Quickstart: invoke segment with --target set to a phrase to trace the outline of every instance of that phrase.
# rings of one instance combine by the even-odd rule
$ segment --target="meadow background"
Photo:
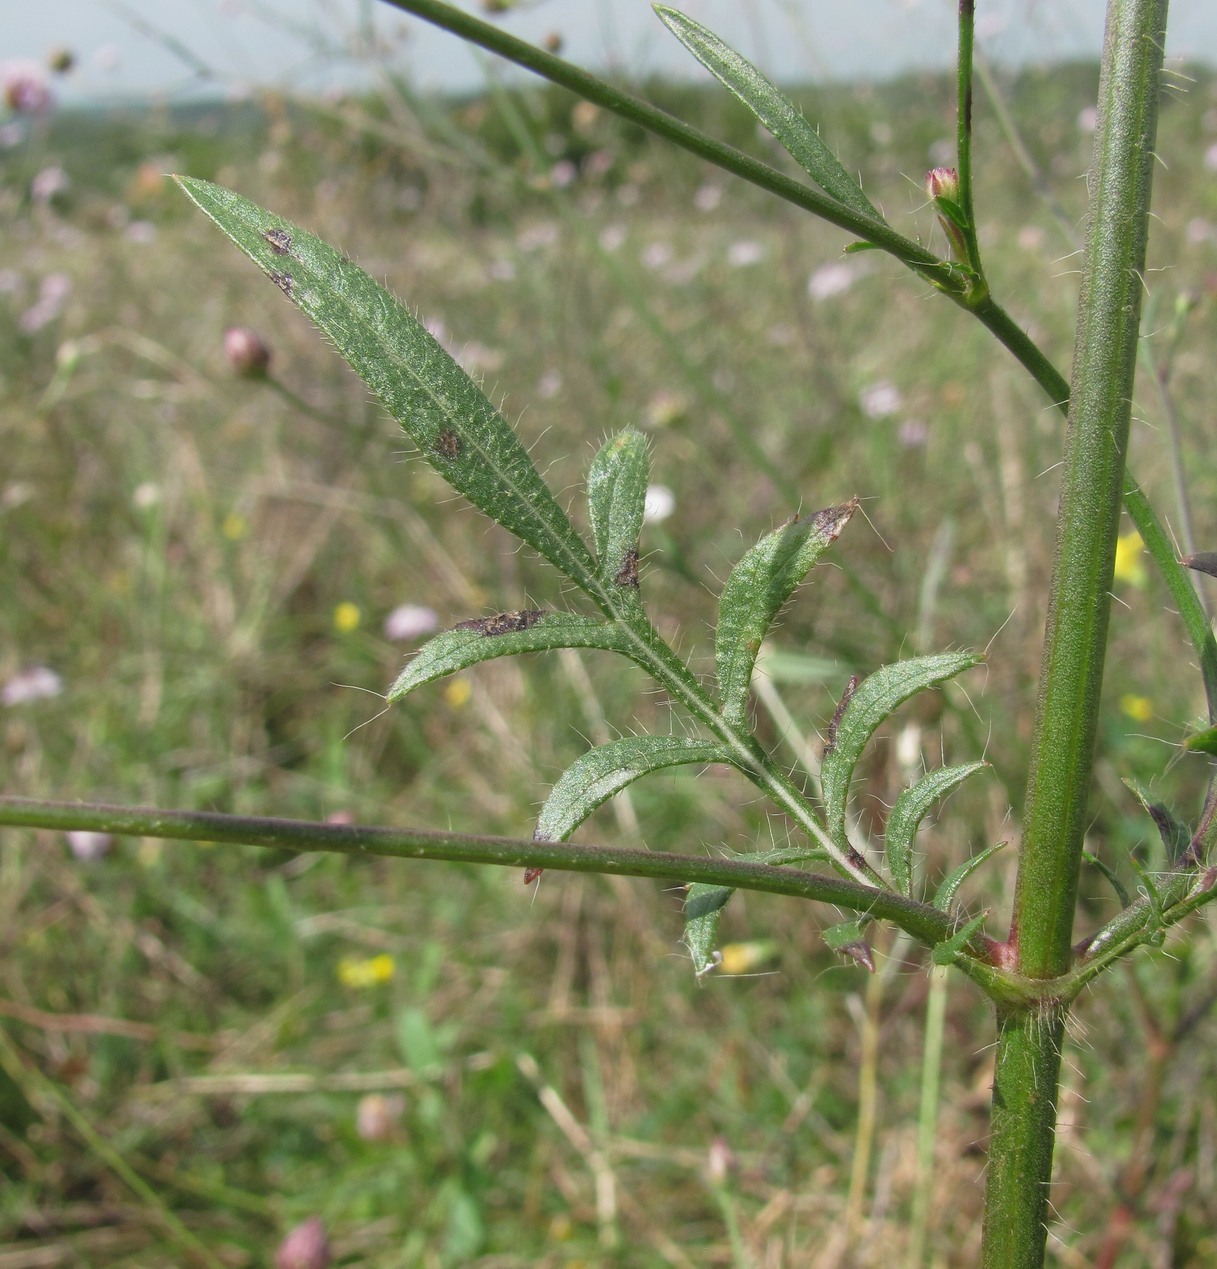
[[[657,513],[644,531],[644,594],[698,669],[708,669],[715,590],[743,549],[791,514],[862,495],[864,510],[784,618],[756,704],[771,742],[796,761],[818,742],[848,676],[917,651],[988,646],[985,671],[898,714],[872,752],[860,798],[863,827],[875,827],[913,769],[985,755],[994,764],[918,839],[931,876],[1016,833],[1054,514],[1059,418],[990,338],[876,252],[844,257],[842,236],[556,91],[503,89],[437,102],[390,78],[375,95],[48,114],[10,131],[0,161],[0,782],[11,793],[524,835],[550,783],[590,742],[669,726],[667,704],[617,664],[577,653],[490,663],[384,712],[379,698],[420,636],[405,627],[564,601],[547,570],[450,495],[332,351],[165,179],[172,171],[219,180],[336,243],[412,305],[516,422],[540,466],[582,522],[582,474],[604,435],[630,424],[651,437]],[[988,1005],[963,981],[950,981],[932,1169],[918,1167],[919,1099],[929,971],[909,945],[880,934],[874,977],[828,953],[818,933],[836,914],[769,897],[736,895],[723,922],[731,972],[696,979],[680,943],[680,894],[645,882],[546,874],[533,889],[516,872],[130,840],[101,843],[7,830],[0,841],[0,1267],[190,1264],[180,1225],[222,1266],[265,1266],[291,1227],[319,1216],[338,1264],[353,1266],[968,1266],[977,1251],[990,1074]],[[1050,1264],[1197,1267],[1217,1260],[1216,945],[1202,922],[1097,986],[1077,1009],[1067,1061]],[[1210,456],[1217,284],[1217,80],[1177,74],[1162,114],[1146,348],[1131,466],[1174,524],[1173,457],[1185,471],[1199,547],[1217,536],[1217,471]],[[1020,164],[992,101],[977,107],[977,208],[995,292],[1067,368],[1097,67],[1025,71],[996,85],[1037,178]],[[1181,627],[1130,542],[1122,558],[1090,850],[1131,885],[1161,854],[1124,777],[1192,812],[1205,773],[1175,746],[1203,704]],[[804,89],[795,96],[897,226],[933,238],[922,173],[951,154],[953,85],[911,76],[879,86]],[[582,837],[696,852],[782,843],[786,832],[730,773],[652,776],[594,816]],[[644,95],[781,166],[785,157],[718,91],[651,83]],[[241,377],[224,355],[228,327],[253,328],[272,350],[268,378]],[[1000,855],[966,889],[968,910],[1003,909],[1014,859]],[[1084,874],[1081,924],[1097,926],[1114,907],[1110,885],[1093,867]]]

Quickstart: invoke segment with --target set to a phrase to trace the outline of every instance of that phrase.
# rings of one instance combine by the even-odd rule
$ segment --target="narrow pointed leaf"
[[[933,900],[933,906],[939,911],[948,912],[953,902],[955,894],[964,881],[978,868],[1007,844],[1003,842],[989,847],[969,859],[955,869],[940,883]]]
[[[1159,831],[1170,867],[1175,867],[1186,854],[1191,844],[1192,838],[1191,830],[1183,823],[1179,821],[1165,804],[1153,800],[1148,793],[1131,779],[1125,779],[1124,783],[1134,794]]]
[[[229,190],[197,178],[177,177],[184,191],[333,342],[342,356],[365,381],[439,474],[478,508],[536,550],[584,589],[594,585],[593,566],[588,550],[537,471],[512,428],[471,379],[409,311],[362,270],[325,242]]]
[[[1179,562],[1187,568],[1213,576],[1217,576],[1217,553],[1209,552],[1200,552],[1181,558]]]
[[[850,781],[857,761],[876,730],[895,709],[918,692],[937,686],[984,660],[975,653],[960,652],[930,655],[899,662],[881,668],[858,685],[836,723],[832,746],[824,755],[821,773],[821,783],[828,833],[840,845],[846,842],[846,811]]]
[[[622,628],[614,623],[568,613],[523,610],[474,620],[445,631],[426,642],[404,668],[387,695],[388,702],[398,701],[418,687],[495,657],[569,647],[590,648],[625,653],[629,646]]]
[[[951,793],[968,778],[988,765],[984,760],[940,769],[929,773],[914,785],[901,792],[888,818],[885,835],[885,858],[893,881],[899,891],[908,897],[911,893],[913,844],[921,821],[934,804]]]
[[[854,211],[880,221],[884,219],[829,148],[787,95],[781,92],[759,69],[698,22],[671,8],[655,4],[655,13],[690,52],[746,106],[824,192]]]
[[[703,976],[718,965],[716,954],[718,928],[723,907],[734,892],[731,888],[701,883],[689,885],[684,907],[686,919],[683,940],[691,955],[697,977]]]
[[[761,644],[783,606],[825,550],[835,541],[857,508],[857,498],[844,504],[827,508],[805,518],[796,517],[764,538],[741,558],[728,577],[719,601],[715,648],[719,692],[725,718],[733,725],[745,724],[749,686]]]
[[[875,970],[872,950],[865,937],[863,928],[866,923],[865,918],[853,918],[823,930],[823,938],[830,949],[848,957],[873,974]]]
[[[948,966],[954,963],[971,938],[981,927],[986,919],[987,912],[967,922],[949,939],[935,946],[931,954],[932,963],[937,966]]]
[[[610,438],[597,453],[589,471],[587,483],[589,514],[601,580],[605,585],[623,591],[638,590],[638,551],[649,473],[648,443],[642,433],[627,429]]]
[[[698,976],[702,975],[717,964],[713,957],[716,945],[719,914],[734,892],[734,888],[704,883],[695,883],[689,886],[684,905],[686,924],[684,941],[692,956]],[[732,858],[776,866],[812,860],[824,860],[828,858],[827,853],[804,845],[778,848],[762,852],[729,853]]]
[[[641,776],[673,765],[732,763],[732,752],[718,743],[675,737],[638,736],[623,738],[595,748],[584,754],[564,772],[553,788],[541,811],[534,834],[536,841],[562,842],[600,805]]]
[[[1209,727],[1185,737],[1183,744],[1184,749],[1193,752],[1201,752],[1217,756],[1217,727]]]
[[[1099,857],[1087,850],[1083,850],[1083,858],[1104,876],[1115,892],[1122,909],[1127,908],[1131,902],[1129,893],[1114,869]]]

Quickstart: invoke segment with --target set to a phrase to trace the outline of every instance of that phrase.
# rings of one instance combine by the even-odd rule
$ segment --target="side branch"
[[[432,831],[327,824],[285,819],[0,797],[0,825],[62,830],[85,829],[123,835],[259,846],[301,853],[321,851],[356,856],[382,856],[599,873],[703,883],[803,898],[890,920],[930,948],[950,939],[958,923],[949,915],[895,893],[790,867],[606,846],[543,842]],[[987,941],[977,935],[966,950],[979,960],[988,960]]]

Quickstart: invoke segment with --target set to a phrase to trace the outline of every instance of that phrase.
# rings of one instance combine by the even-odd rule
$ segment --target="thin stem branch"
[[[950,938],[958,923],[949,915],[895,893],[794,868],[769,866],[736,859],[715,859],[630,848],[526,841],[509,838],[402,829],[324,824],[286,819],[0,797],[0,825],[53,829],[88,829],[115,834],[260,846],[300,853],[322,851],[355,856],[385,856],[642,877],[703,883],[791,896],[828,903],[892,922],[930,948]],[[967,948],[968,955],[986,963],[990,958],[988,942],[978,935]]]
[[[983,279],[974,208],[972,170],[972,143],[973,63],[975,14],[974,10],[975,0],[959,0],[958,19],[957,94],[957,130],[956,163],[959,186],[958,201],[964,218],[963,231],[968,261]]]

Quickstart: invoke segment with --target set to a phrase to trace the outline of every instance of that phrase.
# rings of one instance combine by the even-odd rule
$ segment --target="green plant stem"
[[[857,213],[836,199],[791,178],[586,71],[505,32],[441,0],[383,0],[387,4],[425,20],[522,67],[733,174],[808,211],[894,255],[915,270],[962,295],[968,284],[960,272],[914,241],[898,233],[886,222]]]
[[[1091,207],[1062,470],[1061,499],[1011,934],[1018,969],[1027,978],[1054,979],[1068,970],[1110,610],[1110,588],[1125,476],[1124,470],[1136,360],[1167,0],[1110,0],[1105,36],[1091,190]],[[999,1009],[997,1058],[982,1257],[985,1269],[1030,1269],[1043,1263],[1055,1124],[1055,1101],[1066,1006]]]
[[[321,851],[357,856],[384,856],[608,874],[705,883],[793,896],[828,903],[891,921],[929,947],[949,939],[958,924],[953,917],[893,892],[788,867],[777,867],[733,859],[713,859],[637,849],[524,841],[508,838],[375,827],[333,825],[294,820],[0,797],[0,825],[62,830],[86,829],[122,835],[260,846],[302,853]],[[967,951],[979,961],[989,961],[988,941],[977,935]]]
[[[984,288],[974,288],[966,275],[882,223],[858,214],[831,198],[710,137],[687,124],[567,62],[439,0],[383,0],[499,55],[635,124],[885,250],[975,316],[1015,358],[1063,413],[1069,408],[1069,384],[1029,336]],[[1143,497],[1135,508],[1130,500],[1128,509],[1180,609],[1201,658],[1211,710],[1217,700],[1217,646],[1195,592],[1169,543],[1158,553],[1150,543],[1145,526],[1154,517]]]
[[[978,273],[983,291],[987,294],[987,287],[984,283],[974,208],[971,153],[973,89],[973,54],[974,50],[975,0],[959,0],[958,16],[957,97],[957,130],[956,165],[958,180],[958,200],[964,219],[963,231],[968,261]]]
[[[1045,1220],[1052,1166],[1061,1045],[1064,1032],[1065,1007],[999,1010],[981,1263],[984,1269],[1042,1269],[1046,1239]]]
[[[1094,162],[1090,229],[1079,309],[1074,376],[1064,449],[1057,539],[1027,793],[1014,922],[1020,970],[1029,977],[1053,977],[1067,970],[1106,646],[1112,572],[1125,477],[1124,466],[1136,364],[1166,0],[1114,0],[1109,10]]]

